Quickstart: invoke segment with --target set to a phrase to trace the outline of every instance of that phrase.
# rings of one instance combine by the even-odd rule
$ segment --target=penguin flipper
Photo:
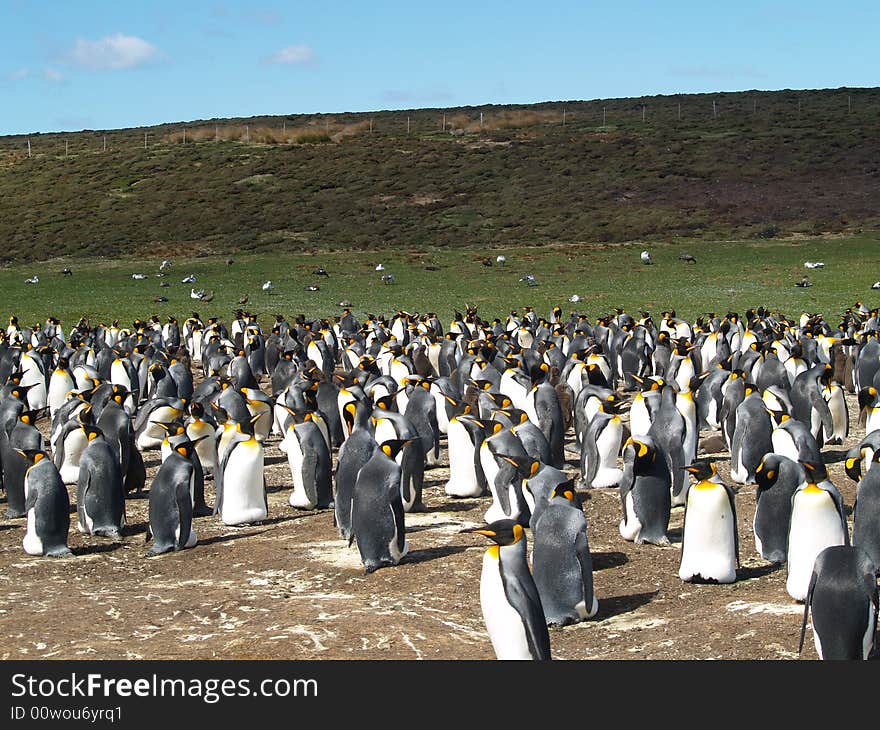
[[[724,487],[727,494],[732,515],[734,546],[737,568],[741,567],[740,561],[739,542],[737,523],[737,515],[735,503],[735,497],[737,490],[727,484],[723,484]]]
[[[801,653],[804,641],[808,615],[817,578],[816,570],[813,570],[804,604],[804,611],[798,649],[798,653]]]
[[[179,534],[178,542],[175,549],[179,550],[185,548],[189,540],[192,528],[193,512],[193,505],[189,490],[189,478],[178,484],[175,496],[176,505],[178,514]]]
[[[37,493],[36,489],[29,489],[25,502],[25,514],[36,507],[37,497]]]
[[[503,580],[504,589],[509,603],[519,614],[522,619],[530,652],[535,660],[550,660],[551,654],[546,619],[538,592],[533,582],[529,583],[519,579],[519,576],[513,575],[507,580]]]
[[[575,553],[581,570],[582,582],[584,589],[583,593],[584,603],[587,611],[590,611],[593,604],[594,590],[593,582],[592,561],[588,544],[586,522],[579,530],[575,539]]]

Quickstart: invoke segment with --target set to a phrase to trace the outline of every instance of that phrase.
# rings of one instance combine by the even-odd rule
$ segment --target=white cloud
[[[26,68],[20,68],[8,74],[8,79],[14,81],[22,80],[30,75],[30,69]]]
[[[128,36],[121,33],[116,34],[94,41],[78,39],[74,48],[69,57],[73,63],[96,70],[117,69],[125,69],[139,66],[159,58],[161,54],[157,48],[148,42],[135,36]]]
[[[44,78],[51,82],[59,83],[64,81],[66,77],[60,72],[55,69],[49,68],[45,68],[43,74]]]
[[[268,59],[269,63],[288,65],[301,65],[313,63],[316,59],[314,51],[310,46],[303,44],[296,44],[282,49],[271,55]]]

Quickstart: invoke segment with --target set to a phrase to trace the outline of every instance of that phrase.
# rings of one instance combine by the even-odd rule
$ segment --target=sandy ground
[[[292,483],[286,458],[273,438],[266,447],[269,520],[241,528],[226,527],[214,516],[195,519],[199,542],[194,549],[146,559],[147,491],[127,501],[127,525],[122,542],[78,534],[73,516],[69,543],[76,557],[53,559],[27,556],[21,547],[25,521],[0,519],[0,657],[6,659],[66,658],[197,659],[494,659],[480,611],[479,582],[485,538],[459,530],[481,523],[490,498],[452,500],[443,493],[449,470],[442,467],[425,472],[425,513],[405,515],[410,552],[400,565],[365,576],[357,550],[339,539],[330,511],[301,512],[287,505]],[[686,584],[677,577],[683,508],[674,508],[670,526],[671,546],[635,545],[619,537],[620,502],[616,489],[591,490],[585,503],[599,612],[592,621],[550,631],[553,656],[559,659],[796,659],[803,608],[785,592],[786,569],[770,566],[756,553],[751,525],[755,507],[755,485],[743,487],[737,497],[741,566],[733,585]],[[824,448],[830,474],[851,512],[856,486],[843,474],[843,453],[865,433],[855,428],[844,445]],[[159,464],[159,452],[147,452],[148,485]],[[716,454],[720,475],[728,477],[727,454]],[[577,455],[571,448],[569,432],[568,471],[577,472]],[[816,658],[809,629],[802,657]],[[852,421],[857,408],[854,396],[848,396]],[[213,502],[212,481],[206,483],[209,505]]]

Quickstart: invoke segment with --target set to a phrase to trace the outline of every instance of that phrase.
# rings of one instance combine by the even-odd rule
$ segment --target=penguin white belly
[[[309,499],[306,491],[302,474],[303,454],[299,440],[295,434],[293,428],[289,426],[285,439],[287,446],[286,450],[293,481],[293,490],[289,498],[289,504],[295,508],[304,509],[313,509],[316,504]]]
[[[691,380],[695,374],[693,363],[690,357],[682,358],[674,379],[680,390],[689,390]]]
[[[587,610],[585,601],[581,601],[575,605],[575,610],[577,611],[579,618],[584,619],[592,618],[594,616],[598,613],[598,600],[594,594],[592,601],[591,607],[589,611]]]
[[[445,493],[452,497],[478,497],[481,493],[481,488],[477,482],[474,458],[473,446],[467,430],[454,418],[449,424],[448,435],[448,451],[450,476],[445,486]]]
[[[600,398],[591,397],[586,401],[583,412],[586,420],[586,427],[590,424],[598,411],[601,404]]]
[[[742,463],[742,447],[733,454],[731,454],[730,476],[732,480],[740,484],[747,484],[749,481],[749,476],[748,471]]]
[[[806,598],[815,560],[819,553],[827,547],[834,545],[843,545],[845,539],[840,518],[835,507],[832,497],[822,490],[818,492],[803,490],[796,493],[793,499],[792,520],[789,533],[788,554],[788,572],[786,588],[790,596],[798,601],[803,602]]]
[[[833,425],[832,434],[826,434],[826,441],[833,440],[838,440],[841,442],[847,435],[848,417],[848,413],[842,389],[838,386],[833,386],[832,388],[823,390],[823,396],[828,404],[831,413]]]
[[[307,357],[314,362],[319,370],[324,370],[324,359],[320,350],[314,342],[310,342],[307,347]]]
[[[399,438],[393,423],[390,419],[384,418],[380,418],[377,423],[375,429],[374,437],[377,443],[380,444],[387,440],[394,440]]]
[[[733,583],[736,578],[736,561],[733,517],[727,493],[722,486],[705,487],[701,485],[695,485],[689,489],[679,576],[683,581],[689,581],[699,576],[705,580],[714,580],[720,583]]]
[[[83,452],[88,444],[88,439],[81,429],[77,429],[69,433],[64,441],[64,460],[59,471],[62,481],[65,485],[77,483],[79,475],[80,461]]]
[[[406,365],[395,358],[391,363],[388,374],[397,382],[399,387],[402,387],[403,380],[412,374]]]
[[[131,383],[129,376],[120,359],[115,359],[111,366],[111,384],[120,385],[130,391],[132,390]]]
[[[50,411],[50,417],[54,417],[56,411],[66,401],[68,393],[76,388],[76,384],[66,372],[62,371],[57,371],[50,377],[49,390],[47,396],[47,401]]]
[[[262,442],[268,437],[273,425],[274,418],[273,409],[267,405],[255,406],[248,404],[248,409],[252,416],[260,415],[258,419],[254,424],[254,433],[256,440]]]
[[[407,388],[401,387],[395,395],[395,400],[397,404],[397,408],[399,413],[405,413],[407,405],[408,405],[409,397],[405,389]]]
[[[630,411],[630,430],[633,438],[647,435],[652,424],[649,412],[642,397],[636,397],[633,401]]]
[[[596,443],[599,459],[599,464],[597,472],[590,486],[594,488],[603,488],[617,486],[622,476],[622,471],[617,468],[617,458],[622,440],[623,431],[619,418],[613,418],[600,433]]]
[[[866,421],[865,433],[868,434],[877,429],[880,428],[880,407],[868,407]]]
[[[390,393],[387,387],[384,383],[378,383],[372,388],[371,393],[371,397],[374,402],[383,397],[390,394]]]
[[[27,513],[27,518],[26,533],[22,544],[24,549],[27,554],[40,556],[43,555],[43,545],[41,540],[36,531],[36,523],[35,508],[31,508]],[[29,493],[28,479],[25,478],[24,486],[25,500]]]
[[[619,531],[622,537],[628,541],[635,541],[639,537],[642,525],[635,513],[632,490],[625,497],[626,520],[621,520],[619,527]]]
[[[499,501],[495,480],[497,475],[500,470],[488,446],[484,443],[480,449],[480,455],[481,465],[494,501],[487,510],[483,519],[488,523],[504,519],[511,519],[516,520],[519,516],[519,509],[516,497],[516,493],[512,485],[502,485],[502,489],[506,489],[511,513],[506,513]]]
[[[776,428],[771,435],[771,439],[774,453],[785,456],[794,461],[798,461],[798,449],[790,433],[786,429]]]
[[[77,524],[78,531],[85,534],[93,534],[92,532],[94,524],[94,520],[90,517],[84,504],[81,511],[83,517],[85,518],[85,524],[82,523],[78,515]]]
[[[436,406],[436,413],[439,432],[443,434],[448,434],[449,422],[449,418],[447,412],[447,403],[443,394],[433,388],[431,392],[434,398]]]
[[[696,457],[697,443],[696,412],[694,402],[689,398],[676,398],[676,407],[684,418],[685,426],[685,438],[683,446],[683,450],[685,458],[685,465],[691,465]]]
[[[210,424],[204,421],[199,420],[191,423],[186,427],[187,436],[193,441],[202,440],[195,444],[195,450],[198,456],[203,469],[216,469],[217,465],[217,450],[214,429]]]
[[[250,523],[266,519],[267,515],[263,476],[263,446],[254,440],[236,444],[229,457],[223,477],[223,491],[221,517],[224,524],[231,525]]]
[[[497,658],[501,660],[531,660],[532,656],[529,650],[528,641],[522,619],[519,614],[508,602],[501,577],[499,559],[491,555],[495,551],[490,548],[484,555],[480,586],[480,597],[481,607],[488,634]]]
[[[527,415],[530,421],[537,426],[540,426],[540,422],[535,405],[535,397],[537,393],[537,389],[533,389],[526,394],[523,405],[521,407]]]
[[[762,399],[769,410],[788,412],[788,408],[780,400],[771,390],[765,389],[762,394]]]
[[[712,398],[708,404],[706,416],[706,422],[710,429],[717,430],[720,425],[718,418],[716,398]]]
[[[433,377],[440,377],[440,368],[439,359],[441,351],[441,346],[434,344],[428,345],[427,355],[432,371]]]
[[[584,363],[578,363],[570,369],[566,382],[572,390],[575,398],[583,387],[582,378],[582,374],[585,367]]]

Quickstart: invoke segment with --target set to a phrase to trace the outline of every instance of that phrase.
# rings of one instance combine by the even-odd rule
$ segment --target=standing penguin
[[[172,452],[163,462],[154,478],[149,491],[149,514],[148,537],[152,536],[154,542],[146,555],[150,556],[193,547],[197,542],[197,536],[192,522],[196,471],[193,461],[194,445],[192,441],[177,442]]]
[[[774,564],[781,564],[787,561],[789,532],[791,520],[792,498],[799,485],[805,482],[806,472],[801,464],[778,454],[766,453],[756,470],[756,503],[753,527],[756,551],[766,560]]]
[[[486,435],[481,421],[467,414],[459,414],[449,420],[447,435],[448,458],[450,475],[444,489],[446,495],[457,498],[480,497],[486,492],[485,478],[480,460],[480,448]]]
[[[371,408],[367,402],[363,400],[349,402],[343,407],[342,416],[347,430],[350,434],[341,445],[338,453],[335,477],[334,508],[334,523],[343,539],[348,541],[351,535],[352,527],[351,514],[354,489],[359,471],[369,461],[377,447],[373,434],[370,416]]]
[[[254,422],[261,417],[256,415],[229,428],[230,436],[221,456],[221,463],[218,472],[219,480],[215,479],[215,500],[214,513],[219,515],[225,525],[237,525],[258,522],[267,518],[268,508],[264,472],[264,447],[254,436]]]
[[[805,481],[800,485],[792,498],[792,513],[788,543],[788,572],[786,587],[788,594],[797,601],[806,601],[814,561],[820,552],[831,545],[850,545],[843,499],[839,491],[828,479],[824,464],[803,462],[806,473]]]
[[[22,544],[25,552],[31,555],[40,555],[56,557],[63,557],[72,555],[67,543],[70,520],[70,505],[68,493],[61,479],[57,469],[43,450],[19,451],[29,465],[25,475],[24,483],[25,497],[25,506],[27,517],[26,533]]]
[[[671,478],[662,449],[654,443],[650,436],[644,436],[637,440],[629,439],[624,447],[624,469],[619,488],[623,517],[619,526],[620,535],[626,540],[640,544],[645,542],[661,545],[670,545],[667,533],[671,509]]]
[[[551,660],[551,651],[546,619],[538,590],[529,568],[527,558],[527,542],[523,526],[512,520],[499,520],[484,527],[465,530],[486,536],[494,542],[484,553],[480,584],[480,600],[483,617],[497,660]]]
[[[483,442],[479,451],[479,457],[488,487],[494,500],[485,513],[484,519],[489,523],[505,519],[512,519],[528,526],[530,518],[530,511],[522,491],[520,468],[532,461],[520,442],[510,429],[504,429],[499,422],[489,422],[487,432],[491,427],[492,433]]]
[[[300,423],[293,419],[288,422],[285,437],[287,445],[286,450],[293,481],[293,490],[289,498],[289,504],[298,509],[324,509],[330,507],[332,500],[331,453],[320,429],[316,424],[311,413],[306,413]]]
[[[370,459],[359,471],[355,485],[352,503],[352,531],[348,542],[356,541],[367,575],[384,566],[397,565],[408,552],[408,546],[405,535],[404,508],[401,492],[401,468],[394,459],[409,440],[392,439],[384,441],[373,453]]]
[[[621,470],[617,468],[617,459],[623,440],[623,428],[620,418],[612,409],[610,404],[603,403],[587,428],[581,446],[581,459],[582,487],[587,488],[596,488],[613,487],[619,484],[622,474]]]
[[[852,544],[865,552],[874,564],[875,572],[880,573],[880,451],[875,451],[870,467],[864,476],[858,483],[855,501],[853,508],[853,523]]]
[[[736,421],[731,444],[730,471],[731,479],[740,484],[749,484],[754,482],[755,470],[765,453],[773,451],[772,438],[772,425],[763,400],[759,394],[747,386],[745,390],[746,396],[736,409]]]
[[[849,659],[867,660],[873,647],[878,614],[878,590],[875,574],[875,565],[865,552],[854,546],[831,546],[820,552],[815,561],[805,601],[799,651],[803,648],[808,613],[812,612],[812,626],[815,647],[820,660]]]
[[[735,493],[730,486],[711,480],[702,480],[687,490],[679,572],[679,577],[686,582],[698,581],[724,583],[733,583],[736,579],[736,570],[739,565],[738,538],[735,503]]]
[[[81,426],[87,435],[88,443],[81,456],[77,487],[78,530],[83,533],[119,539],[121,531],[125,524],[125,495],[122,470],[110,445],[98,427],[90,425]]]
[[[532,525],[534,543],[532,556],[533,574],[548,625],[566,625],[592,618],[598,611],[598,602],[594,593],[592,560],[588,542],[586,517],[576,501],[576,496],[570,482],[558,486],[554,489],[546,505]]]

